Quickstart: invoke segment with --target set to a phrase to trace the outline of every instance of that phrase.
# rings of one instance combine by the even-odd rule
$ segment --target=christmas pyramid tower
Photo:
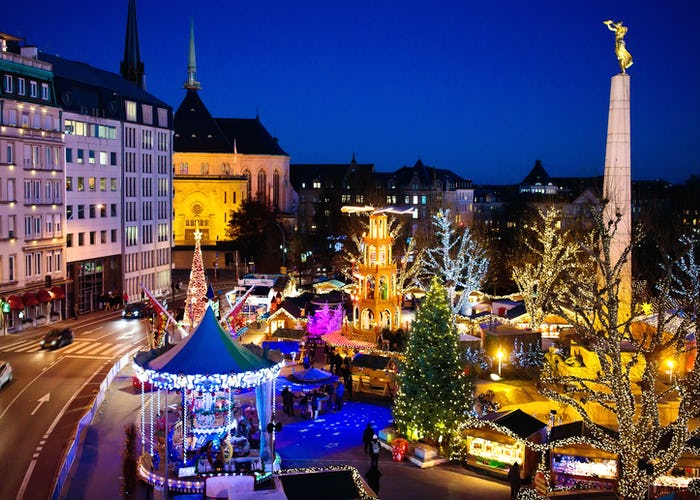
[[[208,301],[207,296],[207,284],[204,269],[201,248],[201,238],[202,234],[197,227],[194,233],[195,242],[195,246],[186,299],[184,321],[191,332],[200,321],[204,315]]]

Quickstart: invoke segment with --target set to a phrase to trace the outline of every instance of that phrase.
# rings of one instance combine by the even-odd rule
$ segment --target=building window
[[[144,124],[151,125],[153,121],[153,110],[152,106],[146,104],[142,104],[142,114],[143,122]]]
[[[110,207],[110,213],[111,217],[117,217],[117,204],[111,204]]]
[[[116,229],[112,229],[110,232],[111,243],[112,242],[114,243],[117,242],[117,231]]]
[[[23,78],[18,78],[17,82],[18,84],[17,86],[19,95],[25,95],[26,91],[25,86],[25,79]]]
[[[137,118],[137,107],[136,102],[130,101],[125,101],[126,118],[127,120],[132,122],[136,122]]]
[[[84,205],[81,204],[77,206],[78,208],[78,219],[84,219]]]
[[[5,75],[4,78],[4,91],[7,93],[13,93],[14,90],[13,85],[13,77],[10,75]]]
[[[168,126],[168,114],[167,109],[162,108],[158,108],[158,126],[162,127],[164,128]]]
[[[41,98],[44,100],[49,100],[49,87],[47,83],[42,83],[41,88]]]
[[[110,165],[112,166],[116,166],[117,164],[117,153],[115,152],[110,152]]]
[[[100,243],[102,244],[106,244],[107,242],[107,231],[105,230],[101,230],[100,233]]]
[[[111,191],[117,191],[117,179],[115,178],[111,178],[110,181],[110,187]]]
[[[89,177],[88,180],[88,187],[89,191],[94,192],[96,189],[96,178],[94,177]]]
[[[78,177],[77,180],[77,191],[82,192],[85,190],[84,179],[84,177]]]
[[[89,150],[89,154],[88,159],[89,164],[95,164],[95,157],[96,159],[95,151],[93,150]]]
[[[84,234],[85,233],[82,232],[78,233],[78,246],[84,246]]]
[[[72,148],[66,148],[65,151],[65,158],[67,163],[72,163],[73,161],[73,152]]]
[[[96,241],[96,233],[95,231],[91,231],[89,234],[89,244],[91,245],[95,245]]]
[[[101,192],[105,192],[107,189],[107,179],[105,178],[100,178],[100,190]]]
[[[77,163],[79,164],[83,164],[84,162],[84,150],[82,149],[77,149]]]
[[[13,145],[14,144],[7,144],[6,153],[7,151],[7,163],[11,166],[14,162]]]
[[[96,217],[96,205],[92,204],[90,204],[89,207],[89,218],[91,218],[92,219]]]
[[[30,81],[30,97],[34,98],[38,97],[38,86],[36,81]]]
[[[106,165],[107,163],[107,152],[101,151],[99,153],[99,164],[102,165]]]

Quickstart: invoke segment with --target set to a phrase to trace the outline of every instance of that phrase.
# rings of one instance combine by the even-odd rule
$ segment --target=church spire
[[[187,82],[185,82],[184,87],[187,89],[197,90],[201,88],[200,83],[196,79],[196,57],[195,52],[194,29],[193,18],[191,21],[190,37],[188,59],[187,73],[188,75]]]
[[[120,66],[120,73],[125,79],[134,83],[139,87],[146,90],[144,65],[140,58],[140,52],[138,34],[135,0],[129,0],[128,9],[124,55],[123,59]]]

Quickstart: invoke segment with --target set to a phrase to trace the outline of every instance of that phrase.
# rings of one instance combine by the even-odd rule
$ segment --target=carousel
[[[141,453],[138,470],[140,478],[158,488],[191,493],[204,492],[206,477],[254,471],[271,472],[280,469],[273,448],[276,425],[274,421],[274,384],[283,364],[258,355],[232,338],[219,324],[212,309],[208,306],[201,321],[194,331],[180,343],[156,356],[146,351],[136,357],[133,364],[136,375],[141,383]]]

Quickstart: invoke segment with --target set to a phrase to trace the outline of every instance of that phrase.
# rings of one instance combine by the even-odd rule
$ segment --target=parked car
[[[40,342],[41,349],[57,349],[73,342],[74,334],[70,328],[66,328],[62,329],[56,329],[50,330]]]
[[[151,316],[153,312],[152,308],[148,303],[142,302],[138,302],[134,303],[128,304],[127,305],[122,312],[122,317],[126,319],[139,319]]]
[[[13,371],[11,366],[9,362],[4,361],[0,361],[0,388],[8,383],[13,380]]]

